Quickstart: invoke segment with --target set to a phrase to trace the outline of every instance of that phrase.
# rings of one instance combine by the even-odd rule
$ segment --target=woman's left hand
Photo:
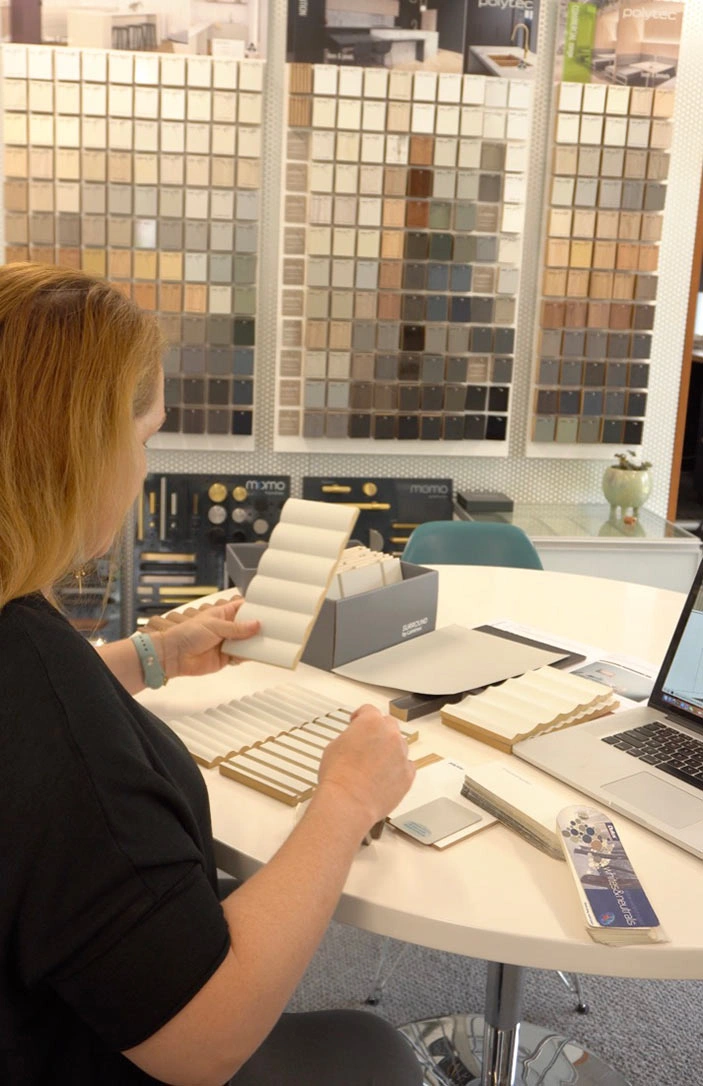
[[[245,640],[259,631],[260,622],[236,622],[236,616],[245,599],[237,598],[221,604],[212,605],[182,616],[174,615],[156,622],[152,619],[145,631],[153,634],[157,649],[163,648],[162,665],[167,678],[203,675],[220,670],[224,666],[240,659],[222,652],[223,640]]]

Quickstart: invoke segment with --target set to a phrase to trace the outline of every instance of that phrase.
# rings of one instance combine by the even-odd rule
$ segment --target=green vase
[[[625,470],[610,466],[604,472],[602,483],[603,493],[611,508],[611,514],[615,514],[618,506],[624,516],[629,509],[636,518],[640,507],[645,503],[651,489],[651,477],[648,469],[638,470]]]

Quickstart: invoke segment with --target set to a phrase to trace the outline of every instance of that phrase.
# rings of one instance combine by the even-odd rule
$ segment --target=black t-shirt
[[[7,1085],[125,1086],[155,1082],[119,1053],[145,1040],[184,1007],[221,964],[229,946],[228,929],[217,897],[208,800],[200,774],[178,738],[125,691],[89,644],[42,597],[27,597],[9,603],[0,613],[0,1082]]]

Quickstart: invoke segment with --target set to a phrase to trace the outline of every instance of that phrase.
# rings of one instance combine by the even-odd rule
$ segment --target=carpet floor
[[[581,1043],[623,1074],[633,1086],[703,1086],[703,982],[632,980],[595,976],[581,977],[590,1012],[584,1016],[575,1010],[576,1000],[553,971],[527,970],[525,979],[523,1003],[524,1019],[552,1029]],[[392,970],[379,1004],[372,1010],[396,1025],[444,1014],[484,1011],[485,964],[480,961],[390,940],[385,948],[388,958],[385,974]],[[299,1011],[363,1006],[372,988],[385,940],[381,937],[333,922],[288,1008]]]

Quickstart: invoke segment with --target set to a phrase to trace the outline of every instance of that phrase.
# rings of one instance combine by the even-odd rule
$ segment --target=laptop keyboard
[[[661,722],[653,722],[619,733],[603,737],[603,741],[676,778],[703,790],[703,743]]]

